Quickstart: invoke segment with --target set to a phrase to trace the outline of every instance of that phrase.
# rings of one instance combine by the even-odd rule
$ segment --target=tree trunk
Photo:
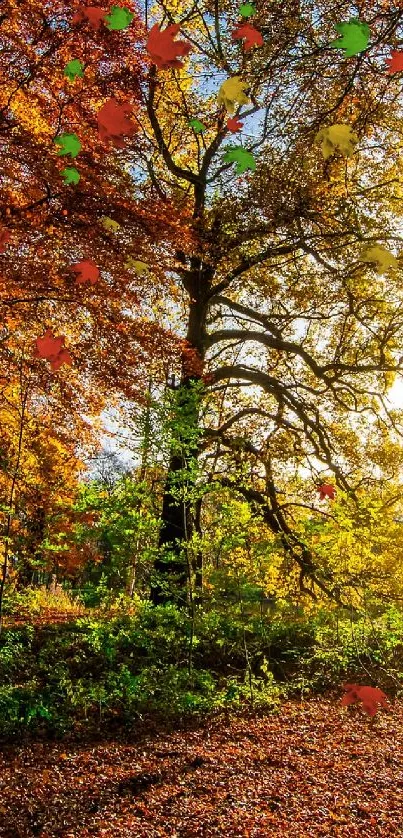
[[[181,473],[184,466],[182,457],[175,455],[171,457],[164,492],[162,512],[162,521],[159,538],[159,547],[161,552],[166,547],[166,555],[159,555],[155,561],[154,566],[155,571],[166,579],[153,582],[151,586],[151,600],[156,605],[175,600],[180,604],[185,605],[187,600],[186,593],[186,582],[188,578],[186,562],[181,554],[181,549],[185,542],[187,534],[186,520],[186,504],[177,499],[175,492],[175,487],[178,482],[177,478]],[[175,582],[178,589],[176,596],[166,588]]]
[[[192,570],[186,548],[193,531],[192,507],[194,503],[190,496],[194,487],[194,472],[191,467],[198,455],[198,441],[200,397],[194,387],[201,381],[205,349],[207,304],[201,299],[200,288],[207,290],[212,273],[210,268],[206,267],[204,271],[200,269],[188,287],[191,298],[187,336],[190,353],[184,353],[182,357],[182,378],[176,394],[176,424],[172,436],[171,454],[164,492],[159,540],[160,553],[154,564],[154,569],[159,576],[151,585],[151,600],[155,605],[173,601],[180,605],[187,605],[187,582],[191,582]]]
[[[202,601],[203,573],[203,557],[201,549],[197,549],[194,565],[195,581],[195,586],[194,599],[200,604]],[[198,498],[195,507],[195,512],[194,527],[199,536],[202,536],[201,521],[202,498]]]

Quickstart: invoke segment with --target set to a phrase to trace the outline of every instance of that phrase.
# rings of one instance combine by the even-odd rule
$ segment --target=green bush
[[[136,614],[120,613],[108,619],[84,617],[62,624],[4,629],[0,637],[0,720],[2,737],[14,736],[24,731],[57,735],[74,728],[100,728],[114,721],[131,727],[143,715],[153,714],[171,718],[244,706],[274,708],[281,696],[339,688],[345,679],[381,686],[391,697],[401,691],[403,674],[403,615],[398,609],[388,609],[371,621],[367,614],[352,621],[345,616],[322,610],[308,617],[294,612],[261,619],[253,617],[245,622],[239,614],[196,613],[193,628],[188,614],[173,605],[153,607],[148,603],[139,604]]]

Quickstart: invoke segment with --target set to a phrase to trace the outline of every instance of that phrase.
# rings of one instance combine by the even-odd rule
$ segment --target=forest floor
[[[102,742],[37,742],[3,745],[0,754],[0,835],[4,838],[102,838],[138,838],[215,836],[261,838],[268,836],[292,836],[298,838],[323,835],[367,838],[403,835],[403,704],[396,701],[390,714],[380,710],[373,725],[360,707],[341,708],[337,699],[315,698],[304,701],[286,701],[275,714],[238,714],[226,719],[209,719],[188,729],[144,734],[131,741],[125,736],[106,737]]]

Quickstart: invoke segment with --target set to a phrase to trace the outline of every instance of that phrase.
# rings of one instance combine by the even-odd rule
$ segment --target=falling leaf
[[[403,71],[403,51],[392,50],[390,57],[386,59],[389,65],[388,73],[392,73],[399,72]]]
[[[101,220],[103,225],[106,230],[110,230],[117,231],[120,227],[121,225],[117,222],[109,217],[103,217]]]
[[[224,105],[227,111],[232,114],[236,112],[235,103],[239,105],[246,104],[250,101],[245,93],[248,83],[240,80],[242,79],[238,76],[234,76],[224,81],[219,89],[217,97],[219,105]]]
[[[315,135],[315,143],[321,143],[322,152],[325,159],[328,159],[338,148],[344,156],[351,156],[354,151],[354,144],[358,142],[358,137],[352,130],[351,126],[344,124],[336,124],[322,129]]]
[[[77,273],[76,284],[81,284],[88,281],[92,284],[96,283],[99,277],[99,270],[95,262],[91,260],[84,260],[71,266],[71,270]]]
[[[6,245],[7,245],[11,238],[10,233],[6,228],[0,228],[0,253],[5,251]]]
[[[379,274],[383,274],[391,267],[396,268],[400,267],[398,261],[394,255],[385,248],[379,245],[377,245],[364,249],[364,250],[360,257],[360,260],[367,263],[373,263],[376,265],[376,269]]]
[[[387,697],[385,693],[378,688],[367,686],[362,686],[358,684],[344,684],[343,687],[347,693],[341,698],[341,704],[345,706],[356,703],[361,701],[363,705],[363,709],[371,716],[375,716],[379,705],[388,710],[391,710]]]
[[[109,15],[105,15],[106,26],[111,30],[123,30],[129,26],[135,15],[126,7],[113,6],[110,11]]]
[[[370,35],[370,29],[368,24],[360,22],[358,19],[352,19],[348,22],[336,24],[336,29],[342,37],[331,42],[330,45],[331,47],[344,49],[346,58],[351,57],[365,50],[367,47]]]
[[[239,14],[243,17],[249,17],[255,14],[256,14],[256,9],[254,4],[247,2],[248,3],[243,3],[239,8]]]
[[[225,154],[223,159],[228,162],[236,162],[237,166],[236,170],[237,174],[243,174],[247,169],[254,171],[256,168],[256,164],[252,153],[240,146],[229,149]]]
[[[188,125],[194,129],[195,133],[200,133],[206,130],[206,126],[199,120],[197,119],[193,119],[189,121]]]
[[[104,104],[97,114],[99,135],[102,141],[110,141],[117,147],[124,148],[123,135],[131,136],[138,130],[137,126],[126,117],[133,112],[133,107],[130,103],[126,102],[120,105],[113,96]]]
[[[243,128],[244,124],[244,123],[240,121],[237,117],[233,117],[228,119],[226,125],[227,129],[234,133],[239,131]]]
[[[178,60],[178,56],[186,56],[191,49],[191,43],[184,41],[174,41],[175,36],[179,33],[180,28],[180,24],[171,24],[162,32],[156,23],[150,30],[146,46],[148,52],[154,64],[160,69],[171,67],[175,67],[179,68],[183,67],[183,62]]]
[[[328,497],[332,500],[336,499],[335,498],[335,488],[332,484],[328,484],[324,483],[317,487],[320,494],[319,500],[321,501]]]
[[[72,23],[74,24],[86,21],[86,20],[91,24],[92,28],[96,31],[100,29],[101,24],[104,20],[106,12],[98,7],[87,7],[81,6],[73,18]]]
[[[124,264],[124,268],[134,268],[138,275],[144,275],[149,272],[150,268],[148,264],[142,261],[133,259],[134,258],[130,257]]]
[[[72,359],[68,350],[64,346],[65,336],[55,337],[51,329],[47,329],[44,335],[36,339],[35,356],[49,360],[53,371],[58,370],[63,363],[70,364],[72,363]]]
[[[262,46],[264,42],[263,37],[259,31],[253,27],[249,22],[237,24],[237,28],[232,31],[232,40],[244,39],[244,43],[243,45],[245,52],[255,46]]]
[[[36,344],[38,356],[44,358],[50,358],[59,354],[63,347],[64,341],[64,337],[55,338],[51,329],[48,329],[43,336],[36,339]]]
[[[63,133],[54,139],[54,141],[57,145],[61,145],[62,148],[58,151],[58,155],[63,155],[70,154],[73,158],[77,156],[82,146],[76,134]]]
[[[57,371],[63,363],[71,365],[72,361],[71,355],[67,349],[63,348],[61,352],[55,357],[52,357],[48,359],[51,365],[53,371]]]
[[[78,59],[74,59],[69,61],[64,70],[64,75],[69,78],[72,82],[76,77],[83,77],[84,73],[83,72],[83,64]]]
[[[80,175],[78,171],[75,167],[67,167],[61,171],[61,175],[65,178],[65,184],[72,184],[70,183],[77,184],[80,180]]]

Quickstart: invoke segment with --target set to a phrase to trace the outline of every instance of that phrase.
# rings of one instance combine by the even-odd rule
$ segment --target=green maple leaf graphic
[[[68,167],[62,170],[61,174],[65,179],[65,184],[77,184],[80,180],[80,175],[78,171],[75,167]]]
[[[83,77],[84,73],[83,72],[83,64],[78,59],[74,59],[69,61],[64,70],[64,75],[69,78],[72,82],[76,77]]]
[[[351,57],[365,50],[367,47],[370,35],[370,29],[368,24],[360,22],[358,19],[352,19],[347,23],[336,24],[336,29],[342,37],[331,42],[330,45],[331,47],[344,49],[346,58]]]
[[[239,13],[242,17],[246,17],[247,18],[255,14],[256,13],[256,9],[254,5],[254,4],[248,2],[243,4],[239,7]]]
[[[190,127],[192,127],[195,132],[196,133],[200,133],[207,129],[206,128],[206,127],[200,120],[196,119],[192,119],[188,123]]]
[[[63,155],[70,154],[73,158],[77,156],[82,146],[76,134],[63,133],[54,139],[54,142],[62,147],[58,152],[58,155]]]
[[[255,171],[256,167],[256,163],[252,153],[248,151],[241,146],[237,146],[227,151],[223,159],[228,162],[236,162],[237,166],[236,170],[237,174],[242,174],[248,169]]]
[[[109,15],[105,16],[106,26],[111,30],[121,30],[127,28],[130,24],[134,17],[134,14],[131,13],[128,8],[124,7],[113,6],[111,10]]]

